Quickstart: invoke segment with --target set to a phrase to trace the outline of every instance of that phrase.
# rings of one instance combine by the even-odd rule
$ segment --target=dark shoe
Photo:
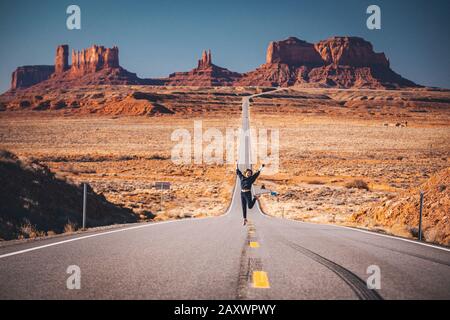
[[[244,219],[244,221],[243,225],[245,226],[247,223],[248,222],[247,219]]]

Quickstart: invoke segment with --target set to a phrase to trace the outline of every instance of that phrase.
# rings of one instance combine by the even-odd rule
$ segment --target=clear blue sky
[[[203,49],[212,48],[214,63],[234,71],[245,72],[255,68],[264,62],[268,42],[292,36],[311,42],[315,42],[336,35],[360,36],[372,42],[376,51],[382,51],[386,53],[394,70],[405,77],[421,84],[450,88],[450,46],[449,41],[450,19],[450,0],[383,0],[339,0],[276,0],[205,1],[171,0],[144,1],[130,0],[53,0],[1,0],[0,5],[0,30],[1,38],[0,61],[0,93],[9,88],[11,73],[17,66],[39,64],[53,64],[56,45],[64,43],[75,49],[80,49],[96,44],[108,46],[119,45],[121,65],[142,77],[160,77],[176,71],[187,71],[194,67]],[[371,4],[378,4],[382,10],[382,31],[371,31],[366,28],[366,8]],[[66,7],[71,4],[80,5],[82,13],[82,30],[69,31],[66,27]]]

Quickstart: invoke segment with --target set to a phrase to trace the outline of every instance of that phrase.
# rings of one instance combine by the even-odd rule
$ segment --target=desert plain
[[[15,98],[0,114],[0,149],[9,150],[21,158],[27,158],[45,164],[60,178],[78,184],[85,182],[112,203],[132,209],[140,221],[203,217],[224,214],[230,202],[235,177],[234,164],[175,164],[170,157],[175,142],[170,139],[175,129],[193,130],[195,121],[202,121],[203,129],[215,128],[223,132],[228,128],[238,128],[240,124],[241,97],[266,90],[240,87],[162,87],[117,85],[106,88],[99,86],[66,89],[62,92],[49,92]],[[450,153],[450,92],[445,90],[418,89],[400,90],[338,89],[294,87],[253,99],[250,111],[251,127],[277,129],[279,133],[279,172],[272,175],[262,174],[258,183],[278,192],[278,196],[263,195],[259,201],[265,213],[282,218],[319,223],[331,223],[358,227],[414,238],[416,226],[354,217],[366,209],[376,206],[426,182],[430,177],[449,167]],[[445,244],[449,235],[448,223],[444,223],[444,229],[430,241]],[[171,181],[171,190],[156,190],[154,184],[158,181]],[[46,108],[28,108],[29,103],[37,105],[34,100],[53,102]],[[448,199],[449,189],[444,187],[442,197]],[[425,223],[430,232],[434,225],[432,221]],[[62,99],[65,107],[57,108]]]

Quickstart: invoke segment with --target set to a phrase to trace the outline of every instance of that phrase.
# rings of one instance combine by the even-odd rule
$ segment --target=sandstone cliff
[[[266,64],[274,64],[281,63],[293,66],[311,65],[313,66],[322,65],[323,63],[322,58],[315,48],[313,44],[298,39],[294,37],[291,37],[283,41],[271,42],[267,50],[266,59]]]
[[[321,58],[326,65],[341,65],[357,67],[365,67],[376,66],[389,67],[389,62],[386,58],[384,53],[375,53],[373,49],[372,44],[359,37],[333,37],[326,40],[321,41],[314,45],[315,50],[320,54]]]
[[[46,80],[53,74],[55,70],[55,66],[41,65],[37,65],[33,66],[26,66],[18,67],[12,74],[11,85],[11,89],[15,90],[16,89],[26,88]]]
[[[106,48],[102,46],[95,45],[89,48],[79,51],[72,50],[72,64],[70,69],[70,73],[75,76],[82,75],[89,73],[93,73],[103,69],[111,69],[120,68],[119,63],[119,51],[117,47],[110,48]]]

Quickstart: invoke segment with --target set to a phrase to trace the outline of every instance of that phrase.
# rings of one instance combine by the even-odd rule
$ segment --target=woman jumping
[[[264,166],[264,163],[254,175],[252,169],[246,169],[243,175],[239,168],[237,163],[236,173],[240,180],[241,184],[241,199],[243,214],[244,221],[244,225],[248,224],[247,223],[247,204],[249,209],[252,209],[256,202],[259,196],[252,197],[251,189],[252,185],[258,177],[261,171]]]

